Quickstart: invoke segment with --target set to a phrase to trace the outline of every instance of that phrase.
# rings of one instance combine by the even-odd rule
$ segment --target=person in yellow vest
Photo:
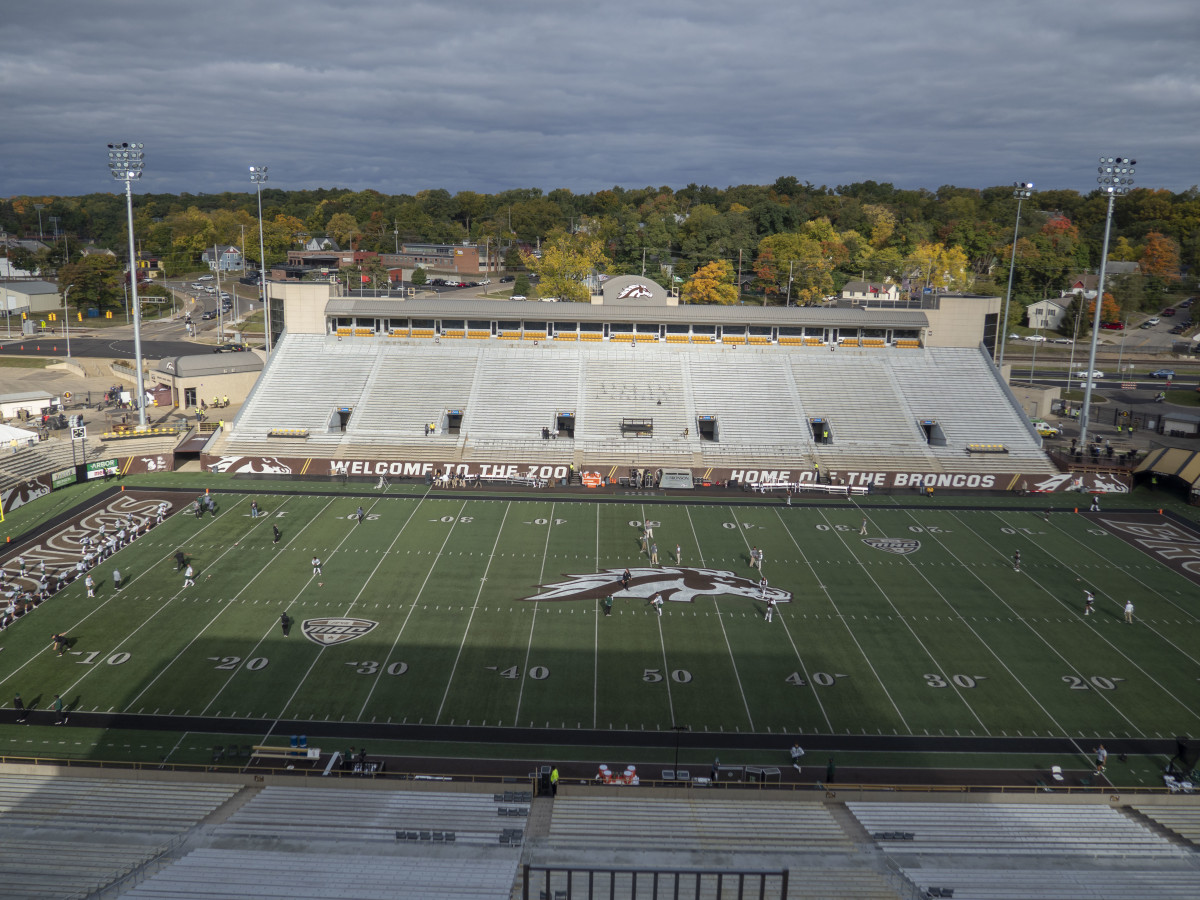
[[[557,767],[553,767],[550,775],[551,791],[552,796],[557,796],[557,789],[559,778],[559,773]]]

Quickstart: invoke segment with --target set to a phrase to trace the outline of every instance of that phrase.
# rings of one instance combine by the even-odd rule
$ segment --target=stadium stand
[[[1163,827],[1200,848],[1200,807],[1193,805],[1134,805],[1133,809]],[[1199,890],[1196,896],[1200,896]]]
[[[1066,868],[1057,865],[1030,869],[1009,867],[983,868],[903,868],[904,874],[917,884],[924,897],[952,897],[956,900],[1027,900],[1035,897],[1041,900],[1131,900],[1190,900],[1200,895],[1200,874],[1194,870],[1175,870],[1159,867],[1137,871],[1103,868]]]
[[[819,461],[824,470],[1051,473],[1055,471],[1041,450],[1041,443],[981,348],[844,349],[835,354],[807,348],[644,344],[441,342],[375,338],[342,342],[334,335],[286,334],[237,418],[209,451],[224,454],[299,454],[309,457],[458,461],[496,457],[546,459],[583,465],[780,466],[804,470]],[[538,439],[559,409],[576,411],[575,441],[546,443]],[[273,429],[308,429],[302,448],[283,448],[281,438],[267,439]],[[719,417],[718,440],[701,442],[695,426],[699,414]],[[832,422],[832,441],[816,445],[808,419],[819,416]],[[654,419],[653,433],[622,436],[622,419]],[[450,408],[465,410],[459,434],[443,431],[443,414]],[[931,443],[917,422],[922,418],[937,419],[941,439]],[[967,445],[1004,445],[1004,454],[967,453]],[[344,432],[337,423],[337,409],[350,409]],[[430,421],[438,425],[435,435],[424,434]]]
[[[509,896],[515,875],[517,860],[489,860],[443,857],[426,859],[403,856],[382,857],[374,854],[295,853],[258,850],[198,849],[122,895],[139,900],[185,900],[189,898],[284,898],[291,900],[343,900],[348,897],[363,898],[427,897],[433,900],[495,900]]]
[[[695,797],[686,800],[566,796],[556,799],[548,842],[555,847],[581,846],[614,849],[628,847],[668,849],[682,847],[705,851],[748,851],[809,849],[850,850],[851,841],[823,804],[812,802],[755,802],[738,799]],[[670,822],[670,828],[664,831],[663,822]]]
[[[902,853],[992,855],[999,854],[1177,857],[1190,853],[1115,809],[1098,805],[995,803],[905,803],[851,802],[846,805],[879,846],[888,851]]]
[[[221,784],[160,782],[2,774],[0,778],[0,825],[4,828],[34,829],[51,826],[98,830],[104,832],[151,832],[157,835],[182,833],[234,796],[241,787]]]
[[[442,835],[442,840],[460,845],[513,843],[500,838],[522,829],[529,812],[529,802],[497,802],[492,793],[405,791],[363,791],[339,789],[312,790],[299,787],[268,786],[240,808],[216,829],[222,838],[245,838],[268,835],[281,840],[340,840],[357,842],[410,840],[423,841],[422,833]]]

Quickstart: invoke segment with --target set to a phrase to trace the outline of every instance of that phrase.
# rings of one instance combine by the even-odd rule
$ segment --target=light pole
[[[260,239],[260,289],[262,296],[264,316],[265,346],[268,355],[272,349],[272,343],[269,300],[266,284],[265,271],[265,254],[263,232],[261,190],[262,184],[268,180],[268,166],[249,166],[250,180],[256,185],[258,201],[258,212]]]
[[[39,228],[38,231],[38,240],[41,241],[43,236],[43,230],[41,212],[45,205],[40,203],[35,203],[34,206],[37,212]]]
[[[68,300],[69,294],[75,285],[73,284],[67,287],[63,294],[64,304],[64,326],[67,355],[68,360],[71,357],[69,331],[69,311]]]
[[[109,167],[113,178],[124,182],[127,202],[128,239],[129,245],[129,278],[134,324],[134,337],[137,395],[137,407],[139,415],[139,425],[144,429],[146,425],[145,397],[140,328],[141,320],[137,286],[136,255],[134,238],[132,204],[132,181],[140,178],[144,167],[143,143],[111,143],[107,145]]]
[[[1125,194],[1132,189],[1135,160],[1121,157],[1100,157],[1097,180],[1108,197],[1103,243],[1098,279],[1092,335],[1085,392],[1081,412],[1079,446],[1086,449],[1091,396],[1093,383],[1104,293],[1104,283],[1113,209],[1116,196]]]
[[[1015,260],[1020,220],[1020,213],[1022,201],[1032,196],[1034,183],[1016,182],[1014,186],[1013,196],[1017,201],[1016,221],[1014,228],[1014,234],[1010,256],[1010,269],[1000,332],[997,336],[996,346],[994,356],[997,368],[1002,366],[1004,352],[1007,336],[1009,309],[1015,270]]]

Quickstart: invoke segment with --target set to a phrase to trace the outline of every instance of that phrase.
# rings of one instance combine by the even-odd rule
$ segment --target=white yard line
[[[1195,716],[1195,711],[1193,708],[1176,696],[1159,681],[1144,669],[1135,661],[1125,653],[1115,644],[1098,631],[1095,631],[1096,637],[1111,648],[1120,656],[1126,660],[1131,666],[1148,679],[1165,694],[1173,700],[1189,713]],[[1077,619],[1083,619],[1082,615],[1078,611],[1077,607],[1073,607],[1067,604],[1045,588],[1038,585],[1041,591],[1051,598],[1056,604],[1065,608]],[[970,530],[982,541],[994,550],[996,549],[994,545],[964,522],[964,526]],[[1029,578],[1032,583],[1037,584],[1035,579]],[[1000,514],[994,514],[998,519]],[[1059,563],[1068,569],[1063,563]],[[1131,722],[1130,723],[1131,727],[1134,727]],[[1073,568],[1069,571],[1075,571]]]
[[[387,653],[384,663],[376,672],[370,688],[358,715],[358,720],[362,721],[374,692],[387,668],[395,662],[393,658],[397,646],[425,589],[444,550],[461,518],[466,506],[469,501],[464,500],[447,534],[432,561],[425,577],[412,602],[406,615]],[[429,495],[428,491],[422,498],[422,503]]]
[[[363,584],[355,598],[351,603],[344,616],[348,616],[350,611],[361,597],[370,581],[391,552],[399,538],[420,507],[424,499],[428,497],[428,490],[425,495],[419,498],[408,518],[398,531],[392,542],[384,553],[380,555],[380,560],[372,570],[370,574]],[[247,655],[247,659],[253,658],[258,649],[274,630],[274,624],[267,628],[259,639],[255,646]],[[308,587],[315,576],[310,576],[303,586],[300,590],[287,605],[284,609],[285,614],[296,603],[301,595]],[[213,697],[208,706],[212,705],[233,679],[239,673],[235,670],[230,675],[226,681],[226,683]],[[373,501],[370,509],[373,509],[381,501],[378,499]],[[335,550],[340,549],[341,543],[344,543],[346,538],[348,538],[350,533],[353,533],[354,529],[351,530]],[[318,651],[318,657],[325,648],[325,646],[321,646]],[[206,712],[208,707],[205,707]],[[309,671],[311,672],[311,666]]]
[[[781,608],[776,608],[775,613],[779,618],[779,622],[784,628],[784,633],[792,647],[792,653],[796,654],[796,661],[804,675],[804,682],[812,693],[812,697],[816,701],[830,733],[833,733],[833,722],[829,720],[829,716],[821,700],[821,691],[817,691],[817,685],[809,676],[808,666],[804,666],[804,658],[800,655],[800,651],[792,637],[792,630],[787,627],[787,620]],[[742,541],[746,546],[746,550],[750,551],[750,541],[746,539],[746,528],[738,528],[739,532],[742,532]],[[697,529],[692,525],[691,533],[694,537]],[[782,521],[777,510],[774,515]],[[691,523],[691,513],[687,520]],[[758,577],[762,577],[761,571]],[[793,599],[796,594],[792,594]]]
[[[147,617],[132,631],[128,634],[114,647],[103,655],[109,656],[117,651],[136,635],[143,627],[162,612],[187,589],[182,587],[161,606]],[[95,668],[89,668],[82,676],[60,693],[67,693],[75,689]],[[214,566],[227,554],[232,551],[233,547],[229,546],[209,564],[210,568]]]
[[[902,560],[907,562],[911,568],[943,602],[950,611],[973,635],[1001,667],[1027,695],[1030,701],[1040,709],[1064,737],[1070,737],[1069,733],[1053,715],[1036,697],[1026,685],[1006,663],[1002,657],[992,649],[990,645],[930,579],[918,568],[910,557],[903,555]],[[971,568],[962,562],[960,558],[942,542],[937,533],[925,530],[927,539],[931,539],[965,571],[970,572]],[[906,512],[915,524],[921,525],[913,511],[909,508]]]
[[[990,736],[988,729],[968,701],[959,687],[945,672],[940,663],[890,597],[863,563],[858,562],[859,567],[875,587],[888,606],[892,608],[897,618],[904,626],[946,682],[951,687],[955,694],[986,734]],[[833,527],[822,509],[821,516],[830,526],[831,532],[836,535],[848,554],[857,561],[857,557],[850,549],[843,534]]]
[[[103,611],[106,606],[118,598],[116,591],[109,591],[106,599],[94,607],[70,628],[67,633],[75,631],[85,622],[93,616]],[[35,654],[3,678],[0,682],[1,686],[22,670],[41,654]],[[193,538],[215,523],[216,519],[210,519],[209,523],[193,534]],[[81,591],[83,590],[83,583],[82,579],[76,579],[71,585],[78,584]],[[162,526],[157,526],[149,533],[138,540],[144,540]],[[58,592],[55,596],[64,596],[68,588]],[[92,513],[97,507],[90,507],[85,513]],[[171,559],[171,556],[166,556],[159,562]],[[108,498],[111,500],[122,495],[118,495]],[[69,525],[68,530],[74,528],[74,525]]]
[[[746,713],[751,732],[755,731],[753,719],[738,671],[737,662],[732,649],[722,615],[717,602],[717,598],[714,594],[711,599],[716,617],[721,629],[735,679]],[[685,505],[684,509],[697,547],[697,552],[702,568],[707,568],[698,536],[696,532],[689,508]]]
[[[463,634],[439,709],[435,717],[434,724],[439,722],[452,685],[453,679],[464,648],[473,618],[478,606],[478,602],[487,579],[487,575],[502,533],[512,503],[510,500],[507,505],[501,522],[483,575],[480,580],[480,585],[470,613],[466,627]]]
[[[827,600],[836,613],[836,617],[858,649],[865,663],[876,679],[881,689],[909,734],[913,732],[892,696],[856,636],[838,607],[827,587],[817,575],[815,568],[808,559],[797,539],[776,509],[775,513],[781,524],[796,548],[804,562],[809,568],[825,595]]]
[[[275,716],[271,726],[266,733],[267,737],[272,733],[301,689],[304,683],[321,657],[327,645],[322,645],[314,656],[313,660],[309,667],[297,683],[296,687],[278,714]],[[349,538],[351,534],[355,534],[361,523],[356,521],[354,525],[347,530],[343,538],[337,545],[323,560],[323,564],[328,564],[329,560],[337,553]],[[299,596],[308,586],[316,576],[310,574],[308,579],[292,601],[289,602],[288,609],[293,604]],[[219,697],[221,692],[220,691],[210,700],[209,707]],[[380,502],[380,498],[377,498],[372,501],[370,508],[371,509]],[[232,674],[226,683],[226,687],[233,676]],[[316,519],[315,515],[310,523]],[[328,507],[329,503],[322,510]],[[204,710],[207,711],[207,705]],[[224,687],[220,690],[224,691]]]
[[[519,678],[520,684],[516,709],[513,721],[515,726],[519,722],[521,707],[523,700],[523,690],[528,670],[529,659],[531,654],[533,635],[539,607],[535,599],[527,645],[526,654]],[[543,557],[538,578],[538,585],[542,584],[544,580],[544,571],[548,550],[549,539],[554,525],[554,511],[555,505],[553,501],[547,523],[547,532],[543,552]],[[539,595],[542,589],[538,587]]]
[[[232,606],[233,602],[238,599],[271,564],[275,558],[269,561],[245,583],[242,589],[226,604],[220,607],[215,615],[188,642],[171,661],[166,664],[126,706],[124,711],[129,712],[142,697],[203,635],[222,614]],[[287,543],[299,536],[307,528],[310,521],[292,538]],[[286,497],[277,509],[281,509],[292,497]],[[212,695],[213,699],[221,693],[222,687]],[[325,503],[327,507],[332,500]],[[211,705],[211,699],[207,705]]]
[[[1157,590],[1149,581],[1142,580],[1135,576],[1124,573],[1142,589],[1153,594],[1163,602],[1175,608],[1179,614],[1191,619],[1194,624],[1197,620],[1197,616]],[[1194,664],[1200,666],[1200,660],[1172,641],[1158,629],[1142,618],[1138,623],[1149,630]],[[1059,529],[1062,534],[1094,556],[1111,565],[1110,561],[1088,544],[1079,540],[1069,533]],[[1139,553],[1145,554],[1141,549],[1129,544],[1117,536],[1106,531],[1106,536]],[[1094,592],[1100,596],[1113,599],[1119,609],[1123,609],[1123,602],[1116,600],[1097,584]],[[1083,580],[1083,575],[1077,577]]]

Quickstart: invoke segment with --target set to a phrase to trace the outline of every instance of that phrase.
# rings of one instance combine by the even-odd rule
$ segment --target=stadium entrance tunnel
[[[560,411],[556,413],[555,422],[555,427],[561,434],[568,438],[574,438],[575,426],[575,413],[572,411]]]
[[[459,409],[452,409],[447,411],[447,420],[446,429],[449,434],[457,434],[460,432],[463,418],[463,411]]]
[[[337,407],[330,419],[329,427],[331,431],[336,431],[345,432],[353,411],[353,407]]]
[[[932,446],[946,446],[946,436],[935,419],[928,418],[918,419],[918,424],[927,443]]]
[[[819,417],[809,418],[809,422],[812,433],[813,441],[818,444],[831,444],[833,439],[831,424],[827,418]]]
[[[697,425],[698,434],[701,440],[718,441],[718,426],[716,417],[709,415],[698,416]]]

